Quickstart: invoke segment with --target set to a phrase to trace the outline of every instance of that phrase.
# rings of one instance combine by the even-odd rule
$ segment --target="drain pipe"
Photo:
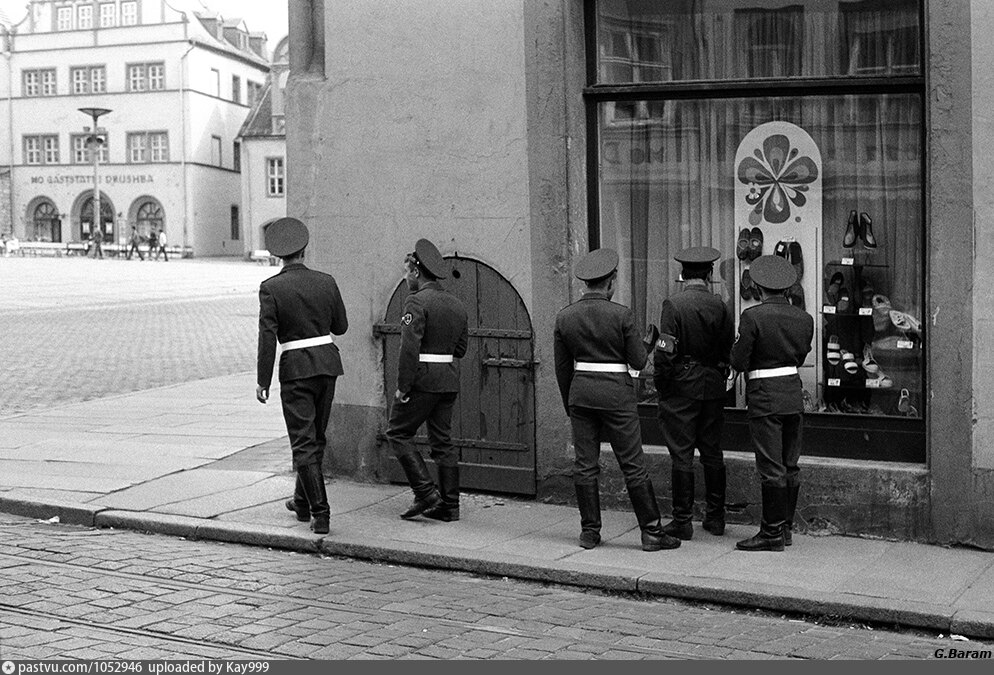
[[[14,33],[5,30],[3,36],[4,56],[6,60],[8,84],[7,89],[7,111],[8,117],[7,124],[8,146],[9,150],[8,163],[8,195],[9,203],[8,208],[10,221],[11,237],[16,236],[15,228],[14,201],[15,192],[14,183],[14,141],[13,118],[13,89],[12,56]]]
[[[190,45],[181,57],[180,109],[181,113],[181,173],[183,181],[183,230],[182,243],[183,249],[180,255],[182,259],[188,243],[189,203],[189,191],[187,171],[187,108],[186,104],[187,56],[196,46],[194,40],[188,39]]]

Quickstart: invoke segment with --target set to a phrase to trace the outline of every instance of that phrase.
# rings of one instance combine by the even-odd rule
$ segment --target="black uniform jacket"
[[[271,382],[277,341],[281,343],[332,334],[343,335],[348,327],[346,311],[335,279],[330,275],[307,268],[303,263],[292,263],[284,266],[279,273],[261,283],[257,371],[257,385],[268,388]],[[281,355],[279,369],[279,382],[285,382],[321,375],[337,376],[344,373],[338,348],[334,343],[284,351]]]
[[[639,371],[645,366],[647,354],[632,311],[627,307],[610,301],[604,293],[587,292],[577,301],[561,310],[556,317],[554,333],[554,353],[556,374],[564,405],[568,413],[570,405],[606,410],[621,410],[634,409],[636,402],[634,383],[628,372],[611,373],[575,371],[574,362],[621,363]]]
[[[738,336],[731,352],[731,366],[741,372],[790,366],[800,367],[811,349],[814,327],[812,316],[792,305],[783,296],[775,296],[745,310],[740,317]],[[790,376],[759,379],[747,379],[746,391],[749,417],[759,417],[774,414],[789,414],[803,412],[803,393],[799,374]]]
[[[706,287],[701,285],[689,285],[683,291],[664,301],[662,308],[659,329],[661,334],[676,337],[675,345],[662,347],[657,344],[653,351],[654,381],[660,396],[676,395],[697,400],[714,400],[726,397],[725,372],[734,338],[734,322],[726,304]]]
[[[401,321],[401,344],[398,369],[398,390],[405,395],[412,390],[440,393],[459,392],[459,373],[455,363],[419,362],[419,353],[451,355],[458,359],[465,355],[468,344],[468,321],[467,312],[461,300],[446,290],[435,280],[421,285],[418,290],[410,293],[405,299]]]

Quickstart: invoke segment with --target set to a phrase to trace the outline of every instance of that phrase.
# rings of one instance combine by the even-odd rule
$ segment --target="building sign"
[[[57,184],[61,185],[93,184],[93,176],[84,174],[73,174],[69,175],[30,176],[30,184]],[[154,177],[150,175],[122,174],[101,174],[98,181],[104,185],[125,184],[149,184],[154,183]]]

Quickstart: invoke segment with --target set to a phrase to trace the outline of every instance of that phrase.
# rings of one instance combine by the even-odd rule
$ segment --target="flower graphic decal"
[[[749,221],[754,227],[764,220],[772,225],[786,222],[791,214],[791,203],[796,207],[804,206],[809,185],[818,178],[818,169],[814,161],[806,156],[799,156],[799,150],[791,147],[789,138],[782,134],[774,134],[764,140],[762,149],[755,149],[752,156],[745,157],[738,166],[737,179],[750,188],[745,201],[754,208],[749,215]]]

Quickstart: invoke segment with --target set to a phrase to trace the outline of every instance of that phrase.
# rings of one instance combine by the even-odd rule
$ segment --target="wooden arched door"
[[[492,268],[482,263],[457,256],[449,258],[453,274],[441,284],[464,302],[468,313],[469,342],[466,355],[460,362],[461,390],[453,414],[453,442],[460,450],[462,488],[533,496],[536,491],[535,466],[535,399],[532,325],[524,303],[512,285]],[[391,402],[396,387],[402,308],[408,292],[405,281],[401,283],[391,297],[384,320],[373,329],[384,342],[384,389]],[[403,472],[384,441],[380,468],[390,481],[406,482]],[[415,439],[419,448],[427,453],[427,438],[423,426]]]

